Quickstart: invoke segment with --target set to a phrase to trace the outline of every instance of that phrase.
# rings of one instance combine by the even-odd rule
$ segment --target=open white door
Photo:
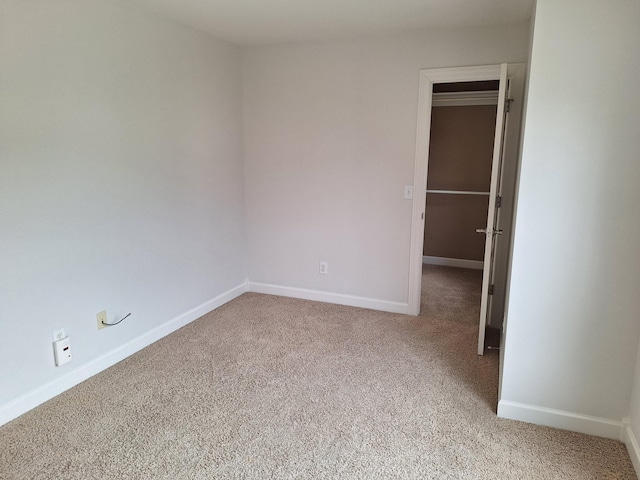
[[[492,283],[494,270],[494,257],[496,237],[503,232],[497,229],[497,200],[499,191],[502,167],[504,133],[505,123],[505,105],[508,93],[507,64],[501,64],[500,79],[495,131],[489,201],[487,223],[485,228],[480,228],[475,231],[486,235],[484,254],[483,275],[480,314],[478,342],[478,355],[483,355],[485,347],[485,331],[491,306]]]

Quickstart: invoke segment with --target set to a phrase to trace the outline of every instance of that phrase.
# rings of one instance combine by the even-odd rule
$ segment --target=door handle
[[[482,228],[474,230],[478,233],[483,233],[487,235],[501,235],[503,234],[503,230],[497,230],[499,229],[494,230],[483,228]]]

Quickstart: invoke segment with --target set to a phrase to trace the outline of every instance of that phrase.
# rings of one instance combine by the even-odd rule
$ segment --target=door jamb
[[[433,83],[499,80],[501,64],[482,66],[460,67],[420,70],[419,100],[416,140],[416,151],[414,167],[414,194],[413,199],[409,275],[408,304],[408,315],[419,315],[420,311],[422,271],[422,256],[424,239],[426,195],[431,118]]]

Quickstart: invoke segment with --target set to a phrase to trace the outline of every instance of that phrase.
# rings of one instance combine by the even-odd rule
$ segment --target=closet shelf
[[[448,190],[438,190],[428,189],[427,188],[426,193],[439,194],[444,194],[467,195],[490,195],[490,192],[470,191]]]

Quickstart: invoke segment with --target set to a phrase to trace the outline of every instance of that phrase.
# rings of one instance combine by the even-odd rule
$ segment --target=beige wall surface
[[[404,185],[413,185],[420,69],[525,61],[527,54],[529,22],[517,25],[422,32],[376,39],[250,48],[245,50],[243,72],[247,225],[249,275],[250,281],[397,302],[407,303],[412,202],[403,198]],[[318,275],[318,261],[329,262],[329,275]]]
[[[434,107],[432,111],[427,188],[437,190],[455,190],[489,192],[496,116],[496,105],[458,106]],[[431,256],[483,261],[485,236],[476,233],[474,229],[486,227],[488,203],[488,196],[479,196],[444,194],[427,194],[423,255]]]
[[[0,293],[0,315],[4,337],[13,339],[0,349],[0,412],[3,404],[77,372],[89,371],[106,355],[243,282],[246,277],[245,259],[241,113],[241,49],[118,2],[73,0],[59,1],[0,1],[0,231]],[[52,354],[52,331],[63,327],[72,340],[73,361],[57,369]],[[97,331],[96,313],[106,309],[110,323],[132,311],[132,316],[120,325]]]
[[[427,189],[435,189],[478,191],[489,192],[496,117],[496,105],[484,105],[482,106],[464,106],[436,107],[432,109]]]
[[[488,196],[427,194],[425,225],[425,240],[424,255],[439,257],[482,261],[484,256],[485,236],[474,231],[478,228],[484,228],[486,224],[488,208]]]

